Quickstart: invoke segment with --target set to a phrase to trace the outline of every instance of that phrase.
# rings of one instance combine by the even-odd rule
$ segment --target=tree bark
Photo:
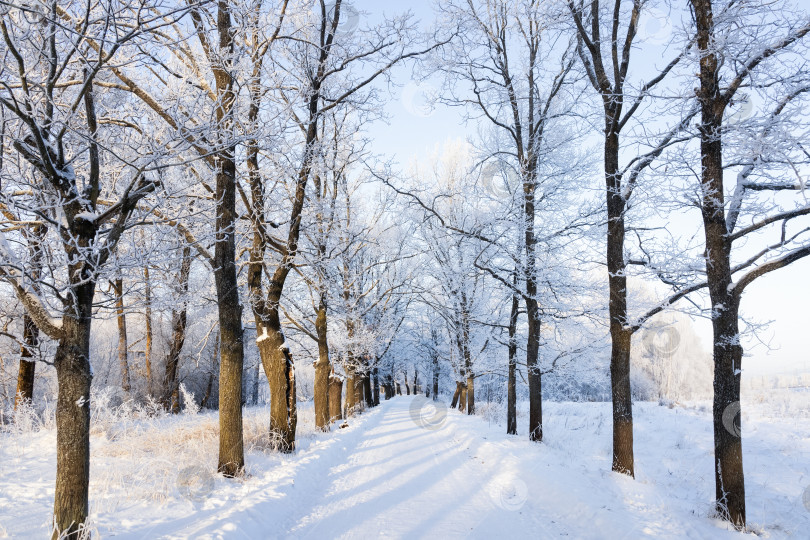
[[[363,411],[365,402],[364,393],[364,386],[363,382],[364,378],[364,374],[358,370],[355,372],[354,383],[354,396],[355,412],[359,413]]]
[[[363,390],[365,402],[366,407],[371,408],[374,406],[374,400],[372,392],[371,378],[369,369],[366,366],[366,370],[363,377]]]
[[[21,403],[26,401],[30,403],[33,400],[36,362],[35,355],[35,351],[39,343],[39,331],[31,318],[26,314],[23,318],[23,342],[21,349],[17,386],[15,397],[15,411]]]
[[[73,306],[69,307],[63,318],[62,325],[64,335],[59,341],[54,359],[59,389],[56,408],[57,438],[57,470],[54,503],[54,539],[61,534],[67,538],[79,538],[79,526],[84,523],[88,514],[89,469],[90,465],[89,429],[90,419],[90,390],[92,375],[90,360],[90,339],[93,297],[96,283],[91,280],[85,280],[87,272],[81,263],[72,263],[71,268]]]
[[[460,391],[458,403],[458,409],[463,412],[466,410],[467,404],[467,389],[465,383],[461,383],[460,387]]]
[[[539,307],[537,301],[533,299],[536,294],[536,286],[531,279],[527,277],[527,281],[532,281],[532,285],[527,285],[527,297],[525,301],[528,317],[527,364],[529,392],[529,436],[532,441],[542,441],[543,434],[542,429],[542,407],[541,376],[540,367],[538,363],[540,335],[541,330],[540,326]]]
[[[434,401],[438,400],[439,390],[439,359],[438,355],[434,352],[432,360],[433,373],[432,377],[433,395],[433,399]]]
[[[39,329],[30,315],[26,312],[23,317],[23,340],[20,357],[17,388],[15,395],[15,410],[22,401],[33,402],[36,365],[35,351],[39,344]],[[41,243],[48,230],[43,226],[36,226],[31,229],[31,234],[26,235],[31,255],[29,273],[32,283],[32,288],[38,294],[41,288],[37,282],[41,278],[42,256],[42,247]]]
[[[177,277],[177,285],[176,294],[180,302],[180,309],[172,310],[172,339],[166,359],[163,394],[163,403],[165,408],[173,414],[178,414],[180,410],[179,383],[178,376],[180,358],[186,335],[187,321],[187,309],[190,273],[192,261],[190,246],[183,247],[180,270]],[[217,341],[221,343],[221,337]]]
[[[216,239],[214,258],[214,278],[219,312],[220,344],[219,419],[220,436],[217,471],[229,478],[241,475],[244,469],[244,453],[242,411],[242,378],[244,358],[242,315],[242,308],[239,296],[236,262],[236,179],[235,146],[231,133],[235,104],[234,80],[226,65],[214,65],[213,69],[218,101],[215,110],[219,130],[220,142],[225,147],[215,155]],[[224,58],[234,54],[234,35],[229,2],[221,0],[218,5],[216,26],[219,38],[219,53]]]
[[[466,391],[467,410],[467,414],[471,415],[475,414],[475,393],[474,376],[471,370],[468,370],[467,375]]]
[[[153,335],[152,326],[152,298],[150,274],[148,265],[144,265],[144,272],[145,294],[145,344],[144,357],[147,380],[147,390],[150,395],[152,391],[153,379],[151,362],[152,344]]]
[[[457,381],[456,384],[456,388],[454,392],[450,407],[452,408],[450,409],[457,407],[459,399],[461,392],[461,382]]]
[[[319,358],[315,363],[314,398],[315,420],[316,428],[323,431],[328,431],[330,423],[329,390],[329,379],[332,371],[330,363],[327,335],[327,319],[326,292],[322,291],[315,324],[318,341]]]
[[[348,353],[345,367],[346,373],[346,418],[351,417],[360,412],[362,398],[358,390],[360,386],[360,375],[357,371],[353,354]]]
[[[212,361],[212,370],[210,371],[206,393],[201,402],[200,407],[205,408],[210,402],[214,377],[218,377],[220,352],[220,333],[217,331],[215,338],[215,343]]]
[[[380,403],[380,384],[378,372],[378,367],[377,369],[376,364],[372,371],[373,400],[373,405],[377,407]]]
[[[342,408],[342,401],[343,379],[333,375],[329,379],[329,399],[328,404],[329,408],[330,422],[343,419]]]
[[[615,114],[606,115],[604,153],[608,220],[607,231],[607,250],[606,254],[609,286],[609,308],[611,343],[611,358],[610,363],[613,424],[613,451],[612,470],[634,477],[632,398],[630,384],[630,349],[632,332],[628,328],[626,263],[624,254],[626,201],[622,193],[621,174],[619,167],[619,132]]]
[[[295,448],[295,435],[297,419],[294,366],[281,326],[278,310],[278,297],[280,300],[281,292],[279,285],[271,283],[271,289],[276,288],[277,295],[271,295],[269,314],[261,324],[257,324],[257,332],[262,331],[257,340],[266,376],[269,382],[271,394],[271,414],[270,431],[279,451],[290,454]]]
[[[516,394],[516,367],[517,345],[516,336],[519,305],[519,299],[517,294],[513,292],[508,331],[509,340],[508,347],[508,370],[507,403],[507,434],[517,435]],[[516,276],[513,276],[513,284],[516,284]]]
[[[113,291],[116,297],[115,304],[118,332],[118,354],[121,378],[121,385],[123,390],[127,392],[131,391],[131,386],[128,359],[128,347],[126,321],[125,308],[123,298],[123,281],[121,277],[117,277],[113,284]]]
[[[701,176],[701,209],[704,227],[707,277],[712,309],[714,371],[714,392],[713,407],[716,501],[717,512],[740,529],[745,527],[746,515],[744,477],[740,417],[740,381],[743,350],[740,344],[738,322],[739,299],[732,290],[731,255],[731,243],[726,224],[724,196],[722,148],[722,121],[727,102],[721,93],[719,77],[719,62],[715,53],[714,26],[711,0],[691,0],[694,11],[700,60],[698,99],[701,106],[700,142],[702,171]]]

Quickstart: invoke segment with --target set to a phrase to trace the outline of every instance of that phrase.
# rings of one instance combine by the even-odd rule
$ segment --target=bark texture
[[[15,398],[15,411],[22,402],[32,402],[34,393],[34,389],[36,362],[36,358],[35,354],[39,339],[39,331],[30,316],[24,314],[23,321],[23,342],[21,348],[17,386]]]
[[[316,332],[318,340],[318,350],[319,356],[315,364],[314,397],[315,420],[316,428],[325,431],[329,430],[330,418],[329,393],[331,369],[327,336],[327,310],[325,293],[322,293],[316,319]]]
[[[731,254],[731,241],[726,225],[723,178],[722,141],[722,121],[727,102],[721,94],[718,59],[714,51],[712,0],[691,0],[694,11],[697,34],[697,44],[701,54],[700,62],[698,99],[701,105],[700,143],[702,172],[701,176],[702,212],[705,238],[707,278],[713,310],[714,397],[713,402],[716,504],[719,513],[739,528],[744,528],[746,521],[745,493],[740,418],[740,389],[741,363],[743,351],[739,341],[738,317],[739,299],[733,292],[730,262]]]
[[[123,390],[127,392],[131,391],[131,386],[128,357],[128,345],[125,307],[123,297],[123,280],[119,277],[112,283],[115,296],[115,306],[118,330],[118,354],[121,378],[121,385]]]
[[[432,376],[432,385],[433,399],[434,401],[438,400],[439,390],[439,378],[440,374],[439,369],[439,359],[438,354],[434,353],[432,357],[432,367],[433,371]]]
[[[230,132],[234,122],[235,95],[233,76],[226,65],[216,64],[213,69],[217,98],[215,113],[219,129],[220,143],[225,147],[215,155],[216,239],[214,258],[214,278],[217,297],[220,334],[219,425],[220,433],[217,471],[228,477],[240,476],[244,469],[244,454],[242,408],[242,376],[244,359],[242,309],[239,294],[236,263],[236,180],[235,145]],[[222,0],[217,5],[216,25],[219,41],[219,54],[228,57],[234,54],[234,36],[229,2]],[[202,30],[198,33],[202,40],[206,31]],[[199,12],[192,12],[192,18],[199,17]],[[195,20],[198,26],[203,25]]]
[[[376,364],[372,371],[373,400],[372,406],[378,406],[380,403],[380,386],[378,370]]]
[[[516,367],[517,345],[516,337],[519,305],[519,299],[517,294],[513,292],[508,331],[509,340],[508,347],[508,371],[507,394],[507,434],[517,434],[516,393]],[[515,284],[516,279],[513,279],[513,284]]]
[[[144,278],[144,292],[145,314],[144,318],[145,330],[145,342],[144,357],[147,382],[147,391],[151,394],[152,390],[153,380],[151,361],[153,333],[152,328],[152,297],[150,273],[148,264],[146,265],[143,272]]]
[[[192,260],[190,247],[184,246],[180,270],[177,277],[177,285],[176,294],[180,302],[180,308],[172,310],[172,334],[170,346],[166,359],[163,392],[163,406],[173,414],[178,414],[180,410],[179,381],[178,377],[179,363],[186,336],[187,320],[187,297],[189,290],[189,282]]]
[[[343,419],[342,408],[343,379],[333,375],[329,379],[329,408],[330,422]]]

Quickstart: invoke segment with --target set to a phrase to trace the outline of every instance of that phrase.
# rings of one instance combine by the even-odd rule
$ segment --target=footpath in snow
[[[726,524],[710,517],[712,493],[710,423],[697,411],[670,409],[652,404],[637,405],[637,480],[609,472],[609,404],[550,404],[546,411],[547,435],[544,444],[530,443],[523,435],[506,437],[501,426],[488,424],[482,416],[470,417],[420,397],[401,396],[348,421],[350,427],[302,438],[299,450],[290,456],[253,450],[248,454],[249,476],[240,482],[212,475],[208,466],[171,463],[165,473],[150,473],[158,461],[143,454],[144,468],[119,480],[91,479],[92,518],[100,536],[124,539],[183,538],[552,538],[633,540],[639,538],[757,538],[729,530]],[[802,538],[810,525],[810,511],[802,505],[801,486],[807,483],[806,436],[799,446],[786,442],[784,428],[759,433],[756,424],[749,432],[753,459],[747,460],[750,519],[760,538]],[[48,470],[23,467],[16,483],[2,470],[0,488],[15,491],[0,499],[0,533],[26,538],[25,519],[47,520],[52,491]],[[147,481],[137,475],[165,474],[168,487],[162,501],[127,496],[138,482]],[[137,459],[131,455],[117,456],[98,441],[96,475],[101,475],[112,459]],[[188,420],[198,424],[215,420],[201,415]],[[788,448],[796,459],[774,459]],[[41,463],[50,463],[51,456],[38,456]],[[771,448],[760,452],[761,443]]]

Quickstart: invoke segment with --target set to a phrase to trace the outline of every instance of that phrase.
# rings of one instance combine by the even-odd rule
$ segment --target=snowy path
[[[675,516],[651,487],[604,470],[602,462],[581,468],[582,456],[501,434],[501,429],[488,429],[480,417],[467,417],[455,411],[435,410],[424,398],[398,397],[350,421],[351,427],[335,431],[292,458],[285,466],[272,469],[246,483],[240,496],[228,495],[220,504],[214,495],[200,510],[171,523],[164,522],[147,533],[143,528],[121,537],[208,538],[560,538],[633,540],[637,538],[709,538],[740,537],[712,519],[698,519],[699,531],[689,524],[696,516]],[[423,418],[438,419],[434,425],[420,421],[420,404]]]
[[[420,398],[401,396],[350,420],[347,428],[317,434],[305,423],[296,453],[286,455],[254,448],[247,453],[247,478],[233,481],[215,475],[217,420],[215,413],[163,418],[141,424],[111,424],[94,436],[91,476],[91,522],[99,537],[133,540],[173,539],[356,538],[509,538],[634,540],[639,539],[743,539],[757,536],[730,531],[725,523],[710,517],[713,495],[711,422],[707,412],[638,403],[636,407],[636,480],[610,472],[610,403],[545,403],[545,442],[531,444],[524,435],[507,436],[500,425],[487,423],[486,404],[478,416],[471,417]],[[761,538],[805,538],[810,525],[810,505],[804,507],[802,496],[810,481],[810,420],[777,421],[770,419],[749,422],[746,450],[746,477],[750,526]],[[53,494],[54,432],[44,431],[23,436],[0,436],[0,538],[41,538],[47,536]],[[257,432],[263,433],[268,411],[258,408],[246,410],[246,438],[255,441]],[[183,480],[198,474],[202,480],[190,497],[182,491]],[[312,409],[302,411],[301,421],[310,422]]]
[[[451,411],[445,418],[443,409],[436,410],[429,401],[411,411],[413,398],[403,397],[385,403],[379,408],[350,421],[353,427],[335,432],[337,443],[325,463],[314,462],[297,472],[295,486],[284,500],[253,504],[234,515],[219,514],[169,536],[176,537],[260,537],[324,538],[409,537],[463,538],[471,535],[491,537],[507,533],[521,537],[537,536],[540,516],[532,516],[522,508],[527,494],[526,486],[514,476],[499,472],[506,464],[499,460],[481,461],[469,442],[457,439],[450,425],[465,418]],[[419,422],[418,418],[439,419],[437,425]],[[282,527],[278,520],[279,515],[288,516]],[[265,503],[276,508],[262,508]]]

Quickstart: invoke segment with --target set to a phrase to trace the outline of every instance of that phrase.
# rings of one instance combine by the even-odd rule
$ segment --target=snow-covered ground
[[[417,397],[397,397],[349,422],[349,427],[315,435],[311,407],[300,409],[298,452],[285,456],[270,451],[263,434],[269,417],[264,407],[246,410],[247,478],[236,481],[215,476],[217,417],[209,413],[145,419],[126,412],[96,418],[92,436],[91,521],[99,536],[127,539],[178,538],[300,538],[365,537],[634,539],[639,538],[805,538],[810,526],[810,510],[802,500],[810,481],[810,415],[805,407],[786,409],[765,404],[744,404],[744,442],[749,534],[737,533],[711,515],[713,493],[711,422],[705,404],[670,408],[652,403],[635,404],[636,480],[610,473],[610,403],[544,403],[545,443],[530,443],[524,435],[505,436],[501,409],[482,403],[478,416],[469,417]],[[46,538],[53,493],[55,433],[49,425],[41,429],[0,433],[0,537]]]

